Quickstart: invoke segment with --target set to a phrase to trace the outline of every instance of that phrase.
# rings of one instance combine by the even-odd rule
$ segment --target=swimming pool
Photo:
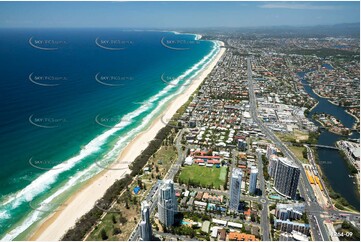
[[[280,200],[281,198],[281,197],[277,195],[271,195],[269,196],[271,199]]]
[[[186,225],[191,224],[189,222],[182,220],[181,223],[182,225]]]

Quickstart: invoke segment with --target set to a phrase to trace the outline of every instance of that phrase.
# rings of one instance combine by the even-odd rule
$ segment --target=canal
[[[360,207],[360,202],[358,188],[354,178],[350,177],[350,173],[348,169],[346,161],[338,150],[323,148],[317,148],[319,162],[318,162],[323,172],[334,191],[338,193],[348,201],[351,205],[357,209]],[[305,91],[319,102],[315,108],[309,113],[308,118],[318,126],[322,126],[317,121],[313,120],[312,115],[315,113],[321,113],[323,112],[332,115],[338,119],[348,128],[352,128],[356,120],[351,115],[347,114],[344,108],[331,104],[326,98],[322,98],[315,94],[304,77],[305,77],[306,72],[299,72],[298,75],[301,79],[301,81],[304,85]],[[329,132],[322,128],[317,144],[331,146],[335,146],[336,141],[346,137]],[[354,131],[349,138],[360,138],[360,134]],[[324,66],[327,68],[333,68],[330,66]]]

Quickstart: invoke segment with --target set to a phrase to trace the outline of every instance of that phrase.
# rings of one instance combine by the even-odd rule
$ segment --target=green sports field
[[[195,165],[189,166],[187,166],[183,167],[179,176],[179,182],[181,183],[193,185],[198,185],[203,187],[207,187],[211,186],[218,189],[222,186],[223,186],[226,180],[227,168],[226,166],[220,167],[221,168],[216,168],[215,166],[211,168],[194,164]]]

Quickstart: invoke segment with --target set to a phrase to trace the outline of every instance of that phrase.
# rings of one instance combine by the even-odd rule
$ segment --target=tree
[[[195,231],[193,230],[191,231],[189,236],[191,237],[189,238],[194,238],[195,234]]]
[[[122,231],[118,228],[113,228],[113,235],[116,235],[121,233]]]
[[[251,221],[254,222],[256,221],[256,218],[254,214],[252,212],[251,217]]]
[[[144,187],[142,186],[142,182],[139,178],[137,181],[137,183],[140,189],[141,189]]]
[[[342,226],[343,229],[349,229],[351,226],[349,222],[347,221],[343,221]]]
[[[112,220],[113,224],[116,224],[117,223],[114,213],[112,216]]]
[[[124,224],[127,222],[127,218],[122,216],[120,216],[119,221],[119,223]]]
[[[108,238],[108,237],[104,228],[101,230],[101,236],[102,240],[107,240]]]
[[[258,210],[262,210],[262,205],[260,204],[256,205],[258,206]]]
[[[307,155],[307,150],[305,147],[302,152],[303,158],[307,159],[308,158]]]
[[[308,218],[306,213],[303,213],[301,219],[305,222],[303,223],[308,224]]]
[[[337,203],[336,202],[335,207],[341,210],[345,209],[344,208],[341,204]]]
[[[274,222],[274,215],[272,214],[270,214],[270,222],[273,226]]]
[[[242,233],[246,233],[246,231],[245,226],[242,226],[241,231]]]
[[[271,210],[274,210],[276,208],[276,204],[273,204],[269,206],[270,211]]]
[[[193,224],[192,227],[192,229],[197,229],[198,227],[198,225],[197,224]]]

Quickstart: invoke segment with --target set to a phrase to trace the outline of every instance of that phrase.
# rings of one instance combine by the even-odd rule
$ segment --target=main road
[[[282,141],[280,141],[276,135],[269,129],[263,123],[258,117],[257,112],[257,105],[253,85],[251,59],[247,57],[247,65],[248,85],[249,91],[250,113],[254,121],[265,135],[282,151],[284,155],[293,160],[300,166],[301,175],[299,184],[299,188],[301,196],[306,199],[306,208],[310,216],[310,226],[315,240],[329,240],[329,236],[324,224],[321,214],[325,212],[323,208],[319,206],[316,199],[314,194],[312,188],[308,182],[306,174],[302,167],[302,163],[293,154]]]
[[[317,170],[317,165],[316,165],[312,150],[308,145],[304,144],[304,148],[305,146],[307,150],[307,157],[313,167]],[[324,192],[326,196],[328,204],[328,206],[332,208],[333,207],[332,200],[329,196],[327,189],[323,181],[323,179],[320,179],[320,181],[322,185],[324,188]]]
[[[169,179],[173,180],[175,175],[176,175],[184,160],[184,155],[187,151],[187,149],[183,152],[181,141],[185,130],[183,128],[178,134],[175,141],[175,145],[177,149],[178,153],[178,157],[177,162],[172,165],[166,174],[164,179]],[[147,195],[145,200],[149,202],[150,204],[150,214],[151,214],[156,210],[154,210],[157,203],[158,197],[157,192],[158,194],[158,190],[161,185],[162,181],[158,180],[152,187]],[[138,223],[129,238],[129,241],[136,241],[139,239],[140,233],[139,227],[139,223]]]
[[[269,209],[268,199],[266,196],[266,187],[263,172],[263,164],[262,157],[260,153],[257,153],[258,163],[258,172],[260,187],[260,189],[262,192],[261,200],[260,200],[263,207],[261,214],[260,225],[261,223],[262,233],[263,238],[262,236],[263,241],[269,241],[273,238],[270,237],[270,230]]]

